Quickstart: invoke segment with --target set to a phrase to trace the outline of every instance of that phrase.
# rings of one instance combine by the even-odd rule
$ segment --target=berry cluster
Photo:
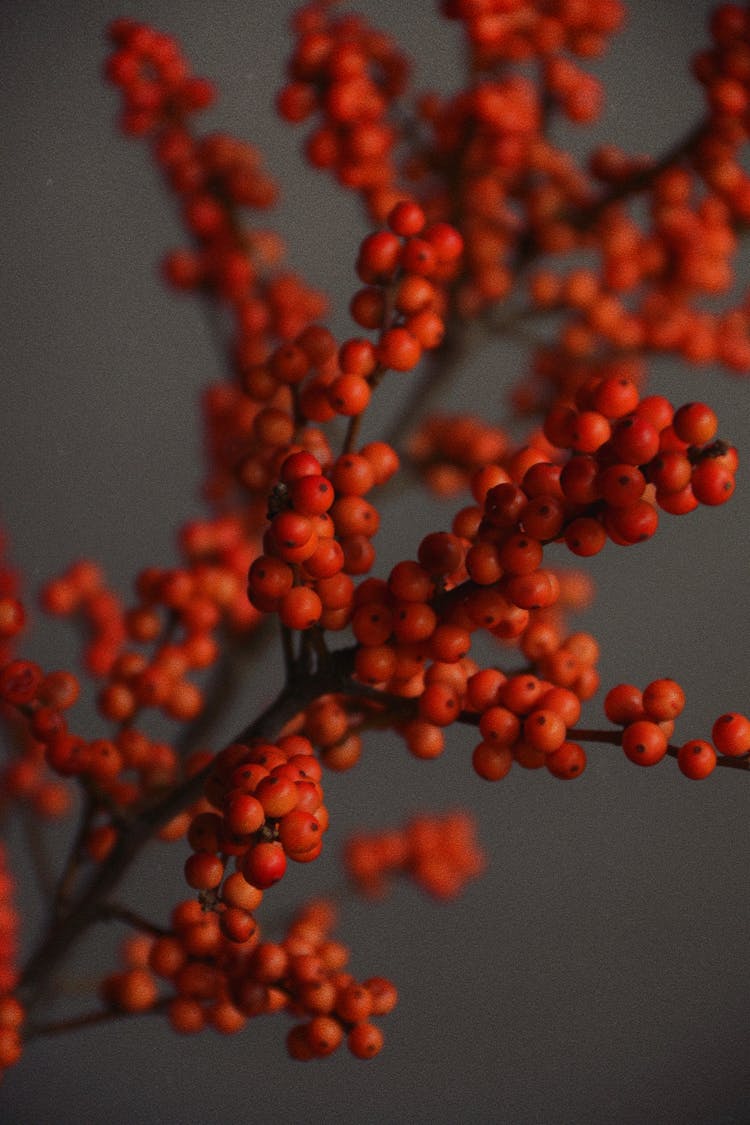
[[[619,29],[625,17],[625,9],[620,0],[594,0],[586,5],[556,1],[542,6],[522,0],[510,6],[502,0],[443,0],[442,11],[447,18],[462,21],[474,53],[474,66],[489,70],[498,62],[512,60],[520,61],[541,56],[550,64],[565,52],[585,58],[597,57],[605,50],[607,37]],[[568,69],[571,77],[582,73],[569,62]]]
[[[586,755],[579,743],[568,738],[568,731],[577,724],[581,711],[581,697],[573,690],[546,682],[531,674],[519,674],[507,678],[499,674],[491,679],[485,673],[482,684],[472,691],[469,699],[478,702],[478,727],[483,740],[474,748],[472,762],[476,773],[485,780],[496,781],[506,776],[515,762],[527,769],[547,768],[554,777],[564,780],[579,777],[586,765]]]
[[[438,899],[450,899],[458,896],[468,882],[478,877],[486,867],[486,859],[476,840],[474,819],[466,812],[457,811],[440,815],[421,815],[412,819],[402,827],[373,833],[358,833],[347,841],[344,854],[345,866],[358,891],[368,897],[381,898],[386,894],[391,880],[396,876],[404,876],[411,879],[426,892]]]
[[[63,714],[77,699],[79,691],[78,681],[72,673],[62,671],[45,674],[35,662],[15,658],[0,668],[0,705],[5,723],[14,735],[14,754],[0,772],[0,792],[5,799],[25,802],[42,818],[55,818],[69,811],[71,804],[69,791],[65,785],[51,777],[47,768],[54,765],[54,753],[48,750],[66,733],[66,722]]]
[[[388,229],[367,236],[361,244],[356,271],[366,287],[355,293],[350,304],[351,315],[361,327],[368,329],[385,328],[375,352],[375,359],[382,368],[408,372],[420,361],[422,350],[438,347],[445,333],[446,287],[458,274],[465,242],[456,227],[446,222],[428,222],[422,208],[408,201],[400,201],[388,214]]]
[[[742,165],[740,148],[747,140],[747,116],[750,105],[750,68],[747,61],[750,48],[750,16],[746,7],[732,3],[723,3],[715,10],[708,26],[714,45],[695,56],[692,72],[704,88],[708,113],[707,121],[696,146],[695,165],[707,184],[729,207],[733,216],[745,223],[750,216],[750,178]]]
[[[120,124],[123,131],[129,135],[140,136],[153,132],[162,122],[207,108],[214,101],[215,93],[212,84],[205,79],[193,76],[176,40],[146,25],[120,18],[109,25],[109,36],[116,49],[108,58],[105,69],[106,78],[122,90],[124,105]]]
[[[311,901],[296,916],[281,942],[263,941],[257,928],[241,946],[224,933],[214,912],[205,913],[198,902],[187,900],[174,908],[169,929],[154,933],[144,932],[129,940],[123,951],[126,968],[107,976],[101,986],[101,997],[108,1009],[131,1014],[163,1010],[172,1029],[187,1036],[211,1028],[224,1035],[238,1034],[252,1018],[284,1011],[307,1022],[294,1024],[287,1037],[289,1053],[298,1060],[329,1055],[345,1041],[355,1057],[366,1059],[378,1054],[383,1044],[382,1032],[371,1020],[389,1013],[398,1001],[395,987],[382,976],[359,982],[347,971],[348,949],[330,936],[336,913],[328,901]]]
[[[244,577],[258,547],[248,537],[244,520],[231,515],[185,524],[178,535],[184,565],[170,569],[148,568],[135,579],[137,602],[126,609],[119,598],[106,588],[99,567],[88,561],[77,562],[59,577],[47,583],[42,592],[42,606],[47,612],[62,616],[79,616],[88,627],[90,638],[83,653],[86,670],[103,681],[98,698],[99,711],[108,722],[132,724],[138,714],[155,708],[173,720],[187,721],[198,716],[204,704],[200,687],[190,676],[213,666],[219,653],[218,635],[225,626],[238,633],[255,626],[260,617],[247,602],[244,591]]]
[[[668,754],[676,758],[680,771],[689,779],[700,780],[712,773],[718,762],[717,752],[727,759],[744,759],[750,752],[750,719],[738,712],[728,712],[718,718],[713,725],[711,740],[691,739],[677,747],[670,745],[669,740],[674,730],[674,721],[684,709],[685,695],[679,684],[672,679],[664,678],[650,682],[643,691],[631,684],[618,684],[608,692],[604,702],[605,713],[612,722],[622,726],[621,743],[626,758],[642,767],[656,765]]]
[[[529,681],[538,686],[534,699],[556,685],[582,701],[595,693],[599,682],[595,667],[599,648],[589,634],[566,634],[560,607],[552,603],[522,608],[512,602],[501,587],[496,567],[487,585],[466,577],[472,565],[479,571],[483,551],[477,545],[466,552],[466,544],[458,536],[446,532],[427,535],[419,547],[419,561],[397,563],[386,582],[370,579],[358,588],[351,627],[359,644],[354,659],[354,673],[363,682],[380,687],[404,701],[414,699],[416,715],[396,725],[414,756],[433,759],[444,750],[443,728],[465,717],[463,711],[476,714],[497,703],[505,683],[520,680],[495,669],[481,670],[468,655],[473,633],[482,628],[504,643],[518,645],[545,679],[530,674]],[[545,571],[558,600],[562,591],[555,570]],[[512,696],[519,701],[519,713],[523,712],[522,695]]]
[[[320,622],[327,628],[340,628],[348,619],[354,588],[350,576],[369,571],[376,555],[370,541],[379,528],[379,512],[364,496],[376,483],[384,483],[399,463],[388,447],[378,444],[356,453],[344,454],[333,462],[328,476],[324,475],[319,460],[305,449],[288,455],[282,463],[279,482],[271,496],[269,510],[271,521],[263,540],[264,552],[253,562],[248,575],[248,595],[253,605],[262,612],[278,612],[281,622],[290,629],[305,630]]]
[[[381,222],[402,194],[395,190],[394,149],[399,139],[397,126],[387,118],[395,99],[403,94],[409,71],[409,62],[390,37],[368,26],[364,20],[354,15],[335,16],[327,4],[313,3],[298,11],[292,25],[298,39],[288,65],[288,81],[276,98],[279,112],[286,121],[300,123],[318,113],[320,121],[305,142],[306,157],[314,167],[330,171],[341,186],[361,193],[371,216]]]
[[[302,864],[316,859],[321,851],[329,819],[320,784],[322,769],[310,742],[300,735],[286,735],[273,744],[261,741],[249,746],[239,743],[230,745],[211,761],[204,789],[209,809],[195,812],[187,834],[193,853],[184,864],[187,884],[225,905],[220,919],[223,934],[243,944],[256,928],[250,912],[262,901],[262,892],[283,878],[288,857]],[[237,878],[225,877],[227,860],[233,856],[244,885],[240,889],[241,902],[235,900]]]
[[[353,767],[359,761],[362,749],[361,733],[367,725],[367,718],[361,713],[358,701],[350,697],[331,693],[320,696],[305,709],[302,728],[306,737],[316,746],[322,763],[331,771],[344,772]]]
[[[439,496],[452,497],[469,488],[474,474],[487,464],[500,463],[510,452],[510,438],[503,430],[474,415],[431,415],[409,436],[408,455],[428,488]]]
[[[507,538],[507,528],[526,533],[524,558],[518,557],[509,571],[518,576],[533,574],[532,557],[544,542],[562,537],[571,552],[584,557],[598,553],[609,539],[620,545],[631,545],[652,537],[658,527],[658,508],[676,515],[694,510],[700,503],[718,506],[730,498],[735,488],[736,449],[715,439],[717,420],[713,411],[703,403],[691,403],[676,409],[661,395],[641,397],[635,384],[622,376],[590,377],[570,403],[560,403],[547,414],[543,435],[554,446],[571,452],[563,465],[533,447],[526,451],[527,470],[490,487],[485,494],[483,526],[491,540]]]

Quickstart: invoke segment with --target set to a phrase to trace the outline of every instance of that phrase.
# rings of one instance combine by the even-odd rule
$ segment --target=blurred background
[[[239,1037],[179,1039],[155,1016],[38,1042],[0,1086],[0,1119],[16,1125],[211,1125],[231,1121],[556,1125],[741,1125],[750,1121],[747,832],[750,780],[724,769],[698,785],[681,777],[671,759],[655,770],[637,770],[612,748],[591,749],[588,771],[571,786],[519,769],[495,787],[477,779],[470,766],[472,739],[458,730],[437,762],[418,762],[388,736],[372,738],[354,772],[326,779],[332,826],[321,861],[294,869],[267,903],[270,931],[304,895],[342,887],[336,854],[352,829],[397,824],[418,809],[472,808],[491,865],[454,905],[438,906],[407,885],[377,906],[344,899],[339,933],[352,948],[352,971],[360,977],[385,974],[400,987],[400,1006],[382,1023],[387,1045],[376,1061],[361,1064],[345,1052],[304,1068],[285,1054],[286,1017],[257,1020]],[[127,595],[138,570],[175,561],[174,529],[201,508],[197,493],[203,470],[196,394],[222,370],[198,302],[169,294],[159,283],[158,261],[183,239],[174,209],[141,143],[116,134],[117,95],[101,81],[105,25],[119,15],[147,21],[179,38],[196,71],[217,81],[220,101],[197,124],[238,134],[261,147],[284,195],[272,223],[288,241],[291,265],[331,296],[331,327],[342,337],[352,331],[347,311],[358,244],[367,228],[355,201],[306,167],[298,151],[303,132],[278,123],[271,104],[283,77],[292,4],[133,0],[125,10],[111,0],[4,0],[0,7],[2,338],[0,516],[29,592],[81,555],[101,560],[113,585]],[[657,537],[628,551],[609,546],[591,564],[599,599],[577,622],[600,638],[602,685],[674,676],[689,695],[676,738],[706,737],[719,713],[747,709],[749,485],[741,470],[736,495],[725,509],[702,508],[685,519],[664,518]],[[707,41],[705,0],[632,0],[627,27],[591,70],[606,79],[608,102],[597,126],[560,131],[579,155],[606,139],[632,152],[659,154],[699,118],[702,98],[689,73],[690,56]],[[461,79],[458,29],[435,15],[435,4],[368,0],[357,6],[415,56],[415,88],[454,89]],[[750,386],[716,369],[654,363],[651,389],[681,402],[704,397],[719,413],[721,435],[746,450]],[[480,352],[447,390],[445,405],[499,419],[524,357],[511,347]],[[393,491],[383,506],[377,574],[414,552],[426,531],[449,527],[454,507]],[[118,896],[161,922],[184,892],[181,844],[148,848]],[[83,988],[112,965],[120,928],[100,926],[77,951],[59,998],[70,1012],[89,1009]],[[281,670],[275,650],[254,675],[217,737],[228,738],[272,697]],[[77,642],[63,623],[38,620],[23,651],[49,668],[69,666]],[[42,917],[22,834],[10,827],[29,948]],[[47,833],[54,863],[65,855],[68,827]],[[395,406],[387,400],[364,426],[369,441]],[[99,722],[83,702],[78,727],[95,731]],[[599,721],[596,699],[584,711],[588,726]]]

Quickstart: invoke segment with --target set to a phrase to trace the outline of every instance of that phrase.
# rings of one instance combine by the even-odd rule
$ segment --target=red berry
[[[630,761],[643,766],[651,766],[657,764],[666,754],[668,745],[666,736],[663,731],[656,723],[645,720],[638,720],[625,727],[622,736],[622,746],[626,756]]]
[[[677,759],[680,770],[686,777],[696,780],[705,778],[712,772],[716,765],[717,758],[715,749],[709,742],[698,739],[687,741],[679,750]]]
[[[247,881],[253,886],[263,890],[267,889],[282,878],[286,869],[286,855],[283,847],[279,842],[270,841],[258,843],[247,852],[242,863],[242,873]]]
[[[727,756],[738,757],[750,752],[750,719],[743,714],[734,712],[728,712],[719,717],[714,723],[712,730],[712,739],[719,752]]]
[[[690,483],[694,497],[700,503],[712,506],[720,505],[726,502],[732,495],[735,489],[735,477],[731,470],[712,457],[704,457],[693,469]]]

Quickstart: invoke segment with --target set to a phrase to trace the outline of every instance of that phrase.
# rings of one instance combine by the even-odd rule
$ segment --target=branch
[[[103,1009],[60,1020],[29,1024],[24,1033],[24,1040],[28,1042],[40,1037],[57,1035],[87,1027],[94,1026],[120,1019],[131,1019],[135,1017],[159,1013],[165,1009],[166,1001],[160,1001],[151,1008],[143,1012],[128,1012],[112,1009]]]
[[[614,184],[603,194],[592,202],[568,213],[564,218],[577,228],[583,229],[595,222],[606,209],[616,203],[647,190],[662,173],[679,162],[689,157],[706,132],[706,124],[702,122],[693,127],[679,140],[658,158]]]

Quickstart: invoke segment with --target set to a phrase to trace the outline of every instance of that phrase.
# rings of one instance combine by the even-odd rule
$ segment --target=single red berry
[[[615,426],[612,435],[612,446],[615,453],[623,462],[636,466],[647,464],[659,451],[659,432],[653,424],[637,414],[633,414],[621,420]]]
[[[185,863],[185,877],[188,885],[198,890],[209,890],[218,886],[221,882],[224,872],[224,864],[219,856],[208,852],[200,851],[189,856]]]
[[[357,265],[357,273],[361,280],[368,284],[373,284],[378,281],[389,280],[398,267],[401,248],[401,240],[393,233],[389,231],[380,231],[367,236],[361,244]]]
[[[286,855],[283,847],[279,842],[269,841],[258,843],[246,853],[242,865],[242,873],[247,881],[253,886],[263,890],[267,889],[282,878],[286,869]]]
[[[386,368],[404,372],[411,370],[419,362],[422,351],[422,347],[418,340],[404,327],[393,327],[384,332],[377,348],[378,361]]]
[[[320,620],[323,610],[321,599],[314,589],[303,586],[298,586],[293,588],[281,598],[279,605],[279,615],[282,623],[292,630],[306,630],[312,627]]]
[[[668,745],[665,733],[656,723],[646,720],[638,720],[625,727],[622,736],[622,746],[626,756],[630,761],[643,766],[651,766],[657,764],[666,754]]]
[[[361,1059],[369,1059],[378,1054],[382,1048],[384,1040],[382,1033],[378,1027],[368,1022],[362,1022],[354,1025],[348,1035],[347,1044],[352,1054]]]
[[[225,819],[230,832],[238,836],[250,835],[258,830],[265,821],[265,810],[260,801],[254,796],[241,790],[231,790],[226,796],[223,808]]]
[[[405,200],[396,204],[388,214],[387,221],[390,228],[395,234],[404,237],[408,237],[419,234],[425,225],[425,216],[421,207],[413,201]]]
[[[642,701],[644,710],[647,718],[655,722],[661,722],[675,719],[683,710],[685,703],[685,695],[683,690],[677,682],[667,677],[650,682],[643,691]]]
[[[680,770],[686,777],[696,780],[702,779],[708,776],[716,766],[717,758],[715,749],[709,742],[698,739],[687,741],[679,750],[677,759]]]
[[[672,424],[675,432],[680,439],[690,445],[703,445],[711,441],[715,436],[718,426],[718,420],[716,414],[706,403],[694,402],[682,406],[675,412]]]
[[[724,756],[739,757],[750,752],[750,718],[741,713],[729,712],[719,717],[714,723],[712,729],[712,738],[715,746]]]
[[[573,779],[581,774],[586,766],[587,759],[584,749],[577,743],[570,741],[564,741],[558,749],[546,756],[545,763],[548,770],[557,778],[563,780]]]
[[[728,468],[712,457],[703,457],[693,469],[690,483],[694,497],[698,502],[706,505],[715,506],[725,503],[733,494],[736,485],[734,473]]]

